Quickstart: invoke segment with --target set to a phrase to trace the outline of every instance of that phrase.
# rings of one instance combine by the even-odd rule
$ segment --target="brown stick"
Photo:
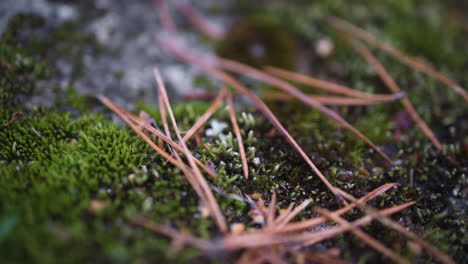
[[[242,164],[243,172],[245,179],[248,179],[249,175],[249,171],[247,159],[243,143],[241,132],[239,127],[237,121],[235,113],[234,105],[232,101],[232,96],[229,92],[226,99],[228,105],[230,118],[233,128],[238,144],[239,152]]]
[[[167,110],[174,130],[181,145],[183,149],[187,159],[193,171],[193,174],[201,189],[205,195],[206,199],[206,205],[210,211],[210,213],[221,232],[225,232],[228,230],[227,226],[226,221],[212,192],[208,185],[206,180],[201,173],[193,158],[192,154],[183,140],[178,129],[177,123],[173,114],[172,110],[167,94],[165,87],[159,72],[156,68],[154,71],[155,76],[159,89],[162,100]]]
[[[359,28],[344,20],[334,17],[330,17],[329,22],[332,26],[339,30],[348,34],[359,38],[365,41],[369,44],[385,52],[401,62],[413,68],[437,79],[441,82],[449,86],[456,92],[462,96],[467,103],[468,101],[468,93],[457,83],[436,70],[428,65],[414,58],[407,55],[388,45],[383,43],[373,36],[367,32]]]
[[[218,58],[217,63],[223,68],[235,72],[248,75],[249,76],[277,87],[293,96],[304,103],[316,109],[342,126],[354,134],[358,138],[364,141],[372,148],[390,164],[392,164],[392,160],[384,153],[371,141],[364,135],[345,120],[338,114],[305,94],[297,88],[287,83],[247,65],[237,62],[221,58]]]
[[[236,80],[230,75],[201,61],[196,57],[189,54],[180,49],[175,47],[175,45],[164,42],[163,44],[166,49],[177,57],[185,61],[195,64],[209,73],[221,79],[226,83],[230,85],[243,94],[251,99],[257,107],[285,138],[308,164],[332,193],[334,193],[338,200],[343,204],[343,200],[334,190],[334,188],[325,177],[299,145],[278,120],[265,103],[251,91]]]
[[[390,90],[396,93],[400,92],[401,90],[382,64],[380,63],[364,45],[353,39],[349,37],[344,37],[366,61],[375,69],[379,76],[386,85]],[[437,149],[441,150],[442,146],[439,140],[435,136],[432,131],[422,119],[416,111],[408,98],[406,96],[400,100],[406,110],[410,115],[413,120],[420,128]]]

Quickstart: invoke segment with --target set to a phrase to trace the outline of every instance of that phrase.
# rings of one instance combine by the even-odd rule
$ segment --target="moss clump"
[[[268,65],[289,69],[294,69],[296,65],[296,59],[297,55],[296,48],[296,43],[293,37],[289,34],[275,17],[264,15],[265,16],[258,15],[252,17],[246,18],[236,25],[233,28],[219,44],[217,48],[219,54],[223,57],[234,59],[257,67]]]

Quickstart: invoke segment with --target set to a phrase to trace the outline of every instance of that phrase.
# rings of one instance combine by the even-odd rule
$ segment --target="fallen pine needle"
[[[201,128],[214,113],[219,107],[222,103],[226,93],[226,89],[227,88],[223,87],[216,97],[212,104],[210,106],[207,110],[195,123],[188,131],[183,138],[184,142],[186,142]]]
[[[282,228],[277,230],[277,232],[291,232],[303,230],[325,223],[327,219],[324,217],[316,217],[314,218],[298,222],[291,223],[287,224]],[[396,183],[388,183],[377,188],[362,197],[357,201],[362,202],[366,202],[371,200],[377,197],[383,193],[397,185]],[[357,206],[356,203],[352,203],[336,211],[337,215],[339,216],[353,209]]]
[[[162,101],[166,108],[168,113],[174,130],[179,142],[183,149],[186,157],[193,171],[194,178],[199,185],[206,198],[206,205],[210,211],[210,213],[221,232],[226,232],[228,229],[226,221],[212,192],[206,180],[201,173],[191,153],[186,144],[183,140],[178,129],[177,123],[174,116],[167,94],[164,84],[159,72],[155,67],[154,74],[157,82],[161,97]]]
[[[192,185],[194,189],[201,198],[204,199],[203,193],[199,187],[194,183],[192,179],[193,177],[192,173],[187,166],[183,163],[176,159],[165,151],[157,146],[147,135],[127,118],[124,113],[123,113],[108,99],[104,97],[97,98],[105,105],[113,111],[139,136],[152,148],[163,157],[171,163],[183,171],[186,176],[188,180]]]
[[[217,58],[217,64],[221,67],[227,70],[247,75],[251,77],[274,86],[286,92],[311,107],[316,109],[326,116],[330,118],[354,134],[358,138],[364,141],[391,165],[394,162],[384,153],[371,141],[364,135],[345,120],[337,113],[328,108],[306,95],[302,91],[288,83],[274,77],[266,73],[249,66],[238,62],[221,58]]]
[[[382,64],[375,57],[364,45],[355,40],[348,36],[344,37],[366,61],[375,69],[379,76],[386,85],[391,91],[396,93],[401,92],[401,90]],[[432,131],[422,119],[417,112],[407,97],[401,98],[401,102],[415,123],[416,123],[437,149],[441,150],[442,146],[439,140],[435,136]]]
[[[422,72],[437,79],[441,82],[447,85],[464,98],[464,100],[468,102],[468,93],[457,83],[434,69],[428,65],[416,59],[411,57],[388,45],[380,41],[376,38],[367,32],[363,30],[344,20],[340,19],[336,17],[330,17],[329,22],[332,26],[339,30],[355,37],[357,37],[365,41],[369,44],[383,51],[392,56],[396,59],[412,68]]]
[[[201,32],[209,37],[217,40],[222,38],[225,34],[223,32],[215,27],[211,24],[197,11],[188,3],[184,1],[183,2],[177,1],[179,2],[175,2],[175,8],[186,17],[191,23],[193,25]]]
[[[275,215],[276,209],[276,193],[273,193],[269,206],[267,212],[266,222],[267,228],[272,228],[275,223],[274,222]]]
[[[312,201],[311,199],[306,199],[308,200],[303,201],[300,205],[294,208],[295,209],[286,214],[285,215],[281,220],[280,222],[279,219],[276,223],[276,227],[274,228],[280,229],[286,224],[289,222],[307,207]]]
[[[315,78],[298,73],[288,71],[270,66],[266,66],[265,71],[272,74],[277,76],[283,78],[314,87],[324,90],[329,92],[336,93],[359,98],[386,99],[390,96],[388,95],[372,94],[356,90],[343,85]]]
[[[404,92],[393,94],[385,97],[375,98],[351,98],[347,97],[327,96],[307,95],[311,98],[316,101],[326,105],[334,105],[355,106],[372,105],[393,102],[400,99],[404,97]],[[289,101],[296,98],[288,94],[280,92],[269,92],[261,94],[262,98],[270,100],[285,101]]]
[[[411,263],[390,249],[374,238],[367,234],[358,227],[349,229],[349,231],[358,238],[377,251],[390,258],[397,263]],[[348,221],[335,214],[330,213],[328,210],[320,208],[315,208],[315,211],[327,217],[331,220],[337,223],[342,226],[350,227],[352,225]]]
[[[198,58],[187,53],[181,49],[175,47],[175,45],[167,42],[163,42],[163,46],[170,52],[178,58],[196,65],[203,69],[210,74],[219,78],[237,90],[242,94],[250,98],[255,105],[286,139],[308,164],[326,186],[336,197],[340,203],[347,204],[342,197],[339,196],[334,190],[334,188],[325,177],[299,145],[279,121],[263,101],[251,91],[240,83],[230,75],[216,68],[209,65],[198,59]]]
[[[242,165],[243,172],[245,179],[248,179],[249,175],[249,171],[247,159],[240,129],[237,121],[233,102],[232,101],[232,96],[229,92],[226,99],[226,101],[229,109],[229,114],[230,118],[237,141]]]
[[[337,189],[344,197],[352,202],[356,202],[357,206],[358,206],[367,213],[368,216],[376,217],[381,223],[391,228],[412,240],[424,248],[429,252],[434,255],[437,259],[443,263],[455,264],[455,263],[450,257],[440,250],[429,243],[425,241],[412,232],[392,220],[388,217],[382,214],[378,210],[371,207],[364,203],[359,201],[351,195],[344,191]]]
[[[149,125],[143,120],[129,112],[123,108],[115,104],[109,100],[107,99],[108,103],[112,105],[131,120],[140,126],[144,128],[155,135],[157,137],[175,149],[180,152],[184,152],[183,151],[182,147],[171,139],[155,128]],[[212,169],[210,169],[204,164],[194,157],[196,163],[205,171],[212,177],[216,179],[217,175]]]
[[[156,9],[161,20],[161,24],[162,24],[164,30],[170,34],[172,34],[176,33],[176,28],[167,8],[166,1],[162,0],[153,0],[153,2],[156,7]]]

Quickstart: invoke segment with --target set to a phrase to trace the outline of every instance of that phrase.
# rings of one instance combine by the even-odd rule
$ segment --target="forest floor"
[[[261,236],[290,241],[257,246],[234,245],[233,231],[242,235],[271,232],[270,203],[283,214],[291,204],[307,206],[289,221],[298,223],[339,209],[344,205],[324,182],[359,198],[388,183],[398,184],[367,203],[380,210],[413,201],[413,205],[395,214],[391,219],[442,251],[458,263],[468,263],[468,185],[468,103],[462,94],[468,86],[468,5],[452,1],[344,1],[262,1],[256,6],[250,1],[196,1],[196,7],[210,27],[198,31],[174,4],[167,6],[176,28],[173,34],[161,18],[161,9],[151,1],[36,1],[30,6],[27,1],[7,1],[0,3],[0,187],[0,254],[3,263],[167,263],[219,263],[261,260],[259,256],[278,257],[265,262],[321,263],[345,261],[355,263],[389,262],[392,258],[373,248],[352,232],[342,232],[312,245],[298,244],[294,236]],[[212,116],[187,143],[188,148],[208,171],[204,178],[230,230],[227,234],[206,197],[196,190],[198,182],[189,177],[195,171],[182,169],[157,152],[119,118],[112,106],[116,103],[157,128],[164,128],[158,96],[161,91],[152,73],[156,66],[159,70],[168,90],[178,128],[184,136],[223,91],[230,93],[214,111]],[[264,70],[263,66],[273,66],[348,87],[365,95],[374,94],[395,96],[381,103],[359,96],[336,95],[295,81],[291,82],[301,93],[312,94],[314,100],[323,100],[326,110],[280,91],[277,86],[247,77],[249,70],[233,76],[265,103],[264,107],[241,95],[234,85],[176,56],[170,45],[180,46],[204,62],[218,55]],[[389,90],[389,82],[352,47],[360,34],[338,26],[333,17],[348,21],[402,52],[422,61],[462,87],[462,91],[399,61],[374,45],[361,41],[381,63],[403,93]],[[412,262],[430,263],[442,260],[415,240],[409,238],[377,221],[360,228],[401,257]],[[436,137],[431,142],[402,103],[406,98]],[[285,139],[265,107],[269,109],[304,152],[303,157]],[[339,115],[378,147],[373,147],[328,116]],[[323,231],[341,225],[336,219],[300,232]],[[356,209],[342,216],[347,221],[359,220],[371,211]],[[174,157],[174,148],[150,135],[159,147]],[[150,230],[149,221],[172,231]],[[309,159],[323,175],[322,179],[303,158]],[[190,161],[188,152],[180,151],[182,160]],[[238,124],[238,132],[232,121],[232,107]],[[150,133],[139,125],[135,129],[145,135]],[[228,108],[231,93],[235,104]],[[228,84],[227,90],[222,90],[222,80]],[[270,68],[267,73],[281,75]]]

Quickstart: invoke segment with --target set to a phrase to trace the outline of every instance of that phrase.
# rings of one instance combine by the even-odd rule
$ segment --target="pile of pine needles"
[[[183,136],[175,119],[162,77],[156,67],[154,73],[158,89],[159,107],[164,130],[157,129],[147,114],[136,116],[105,97],[100,97],[101,102],[114,112],[153,149],[169,162],[181,170],[199,197],[204,210],[213,220],[220,232],[220,237],[212,242],[169,227],[155,223],[143,216],[130,220],[134,224],[169,237],[173,240],[171,250],[175,251],[187,245],[200,249],[208,255],[243,250],[237,263],[286,263],[286,256],[292,256],[297,263],[315,262],[322,263],[342,263],[335,249],[323,252],[313,251],[310,246],[348,231],[378,252],[398,263],[410,263],[405,258],[362,230],[362,226],[376,220],[417,244],[443,263],[454,263],[450,257],[388,217],[414,204],[409,202],[380,210],[371,207],[366,203],[397,185],[389,182],[358,199],[331,184],[265,103],[264,100],[297,100],[319,111],[325,116],[351,132],[355,137],[366,142],[390,167],[393,161],[371,141],[327,105],[367,105],[400,102],[421,130],[437,149],[442,150],[441,143],[416,111],[412,104],[387,71],[364,43],[381,50],[410,67],[435,78],[448,86],[468,101],[468,95],[459,85],[431,67],[383,43],[365,31],[339,18],[330,17],[329,22],[358,53],[372,66],[391,93],[387,94],[372,94],[358,91],[336,83],[269,66],[257,69],[239,62],[218,57],[195,55],[178,46],[174,40],[177,29],[166,7],[167,2],[154,0],[168,38],[159,44],[170,54],[181,60],[201,68],[208,74],[222,81],[223,85],[219,92],[203,94],[203,98],[213,98],[211,106]],[[213,169],[198,160],[188,147],[187,142],[194,137],[223,103],[228,107],[230,120],[237,140],[244,178],[249,179],[249,169],[241,132],[235,113],[234,96],[244,96],[250,99],[257,108],[305,161],[342,206],[339,210],[329,211],[324,208],[312,208],[320,216],[298,221],[291,221],[311,203],[307,199],[295,208],[292,203],[286,210],[278,211],[274,193],[267,208],[261,199],[255,202],[247,196],[251,205],[253,218],[261,224],[261,228],[246,231],[242,224],[227,222],[204,174],[214,178],[218,177]],[[223,33],[210,25],[201,15],[188,4],[180,1],[174,5],[198,30],[207,36],[216,39],[223,38]],[[228,72],[244,75],[278,88],[279,92],[256,95]],[[326,91],[335,95],[317,96],[307,94],[294,86],[291,81]],[[342,215],[356,208],[365,213],[361,218],[351,222],[344,219]]]

